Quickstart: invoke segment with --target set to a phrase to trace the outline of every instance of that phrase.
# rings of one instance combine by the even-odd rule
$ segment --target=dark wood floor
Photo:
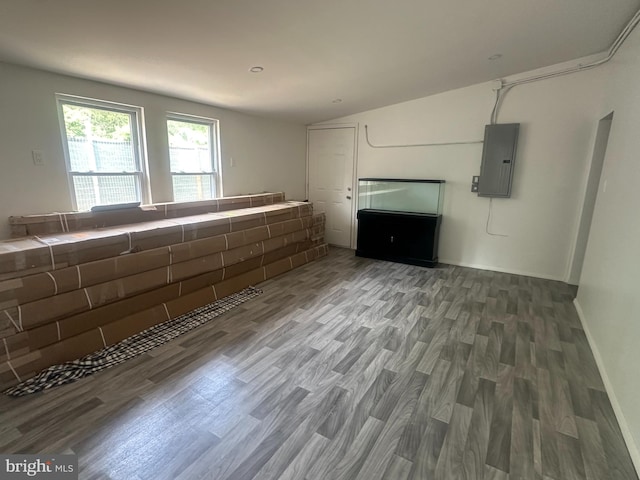
[[[20,399],[0,398],[0,453],[78,453],[82,478],[145,479],[405,479],[553,479],[626,480],[637,479],[587,341],[572,304],[573,290],[563,283],[451,266],[429,269],[357,258],[349,250],[332,249],[328,257],[263,284],[264,294],[207,325],[134,360],[71,385]]]

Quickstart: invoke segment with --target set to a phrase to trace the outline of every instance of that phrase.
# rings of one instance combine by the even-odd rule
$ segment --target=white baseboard
[[[637,474],[640,473],[640,451],[637,446],[629,428],[608,376],[601,356],[596,343],[589,330],[587,322],[578,300],[574,299],[574,304],[585,333],[596,363],[615,415],[620,427],[623,437],[628,449]]]
[[[553,276],[511,269],[506,269],[498,267],[476,264],[470,264],[444,259],[439,259],[439,263],[448,264],[458,266],[483,270],[495,271],[498,272],[531,277],[563,282],[565,281],[563,276]]]

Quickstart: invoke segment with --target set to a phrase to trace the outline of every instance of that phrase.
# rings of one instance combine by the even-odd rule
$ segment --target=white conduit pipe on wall
[[[428,143],[420,144],[408,144],[386,145],[375,145],[370,142],[369,137],[368,129],[368,125],[365,125],[365,138],[368,145],[372,148],[395,148],[416,147],[439,146],[457,145],[472,144],[482,144],[483,140],[466,141],[452,142]]]
[[[640,22],[640,10],[638,10],[626,25],[617,37],[609,49],[606,56],[599,60],[586,64],[581,64],[556,71],[532,76],[505,82],[500,81],[502,85],[496,91],[496,100],[491,117],[491,123],[497,123],[498,112],[504,95],[512,88],[520,85],[556,77],[579,72],[597,67],[606,64],[612,59],[631,33]]]
[[[556,71],[532,76],[505,82],[498,80],[497,81],[501,82],[500,87],[496,89],[496,100],[491,114],[490,121],[491,125],[497,123],[498,112],[505,94],[512,88],[516,86],[587,70],[605,64],[611,60],[640,21],[640,10],[638,10],[617,37],[609,49],[606,56],[599,60],[586,64],[581,64]],[[378,145],[372,144],[369,138],[368,125],[365,125],[365,138],[368,145],[372,148],[395,148],[418,147],[443,146],[473,144],[482,144],[483,140],[452,142],[429,143],[413,144],[398,144]]]
[[[532,76],[503,83],[502,88],[510,88],[519,85],[577,72],[596,67],[604,64],[611,60],[628,37],[640,21],[640,10],[637,11],[618,36],[609,49],[607,55],[603,59],[586,64],[581,64],[554,72]]]

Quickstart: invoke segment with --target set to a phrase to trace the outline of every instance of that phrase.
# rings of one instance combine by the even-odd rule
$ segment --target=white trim
[[[172,191],[175,202],[175,194],[173,191],[173,175],[191,175],[210,176],[213,189],[210,199],[218,198],[223,196],[222,189],[222,169],[220,139],[219,120],[212,118],[193,115],[175,112],[166,112],[165,127],[168,121],[172,121],[195,124],[204,125],[209,127],[209,144],[211,167],[211,171],[176,172],[170,171],[170,175],[172,180]],[[167,129],[167,140],[168,138],[168,127]]]
[[[307,127],[306,134],[306,147],[305,170],[305,199],[307,200],[311,199],[309,197],[310,190],[309,189],[309,170],[310,172],[309,163],[309,132],[311,127]]]
[[[352,220],[351,218],[352,228],[351,243],[350,247],[353,249],[357,249],[357,215],[359,196],[358,184],[359,186],[358,172],[359,139],[359,123],[355,123],[354,153],[352,191]]]
[[[223,183],[222,178],[223,174],[222,169],[223,162],[222,161],[221,144],[222,142],[220,132],[220,123],[217,119],[212,129],[215,133],[214,142],[215,154],[214,163],[214,167],[217,173],[215,180],[216,182],[216,193],[215,197],[220,198],[224,196],[223,189]],[[218,209],[219,211],[219,204],[216,199]]]
[[[153,203],[150,174],[148,152],[147,153],[146,123],[143,107],[137,107],[139,112],[136,116],[138,131],[137,137],[138,141],[138,146],[140,158],[139,159],[141,171],[140,188],[143,190],[140,192],[142,203],[151,204]]]
[[[538,278],[548,280],[564,282],[563,276],[559,276],[547,275],[514,269],[504,268],[479,264],[473,264],[443,259],[439,259],[439,263],[457,266],[477,269],[524,276]]]
[[[59,93],[55,94],[56,101],[68,182],[71,206],[73,210],[78,210],[73,178],[77,175],[100,176],[111,175],[111,172],[74,172],[71,167],[67,133],[63,109],[64,104],[88,108],[105,110],[129,115],[132,141],[134,148],[135,171],[121,172],[112,172],[116,175],[130,175],[136,179],[136,192],[141,203],[148,204],[152,202],[147,154],[146,149],[146,137],[143,107]]]
[[[192,123],[211,124],[217,122],[218,120],[214,118],[189,114],[173,111],[167,111],[166,115],[168,119],[174,119],[178,121],[184,121]]]
[[[595,341],[589,330],[585,315],[576,297],[573,302],[595,360],[597,367],[602,378],[603,383],[619,425],[633,464],[635,468],[636,472],[640,474],[640,451],[637,446],[619,403],[613,387],[606,371],[602,357],[598,349]]]
[[[77,205],[73,180],[72,176],[69,174],[70,168],[70,160],[68,144],[66,132],[66,126],[64,118],[64,114],[61,101],[56,94],[56,104],[58,115],[59,125],[65,162],[66,175],[68,184],[69,203],[73,211],[77,209]]]

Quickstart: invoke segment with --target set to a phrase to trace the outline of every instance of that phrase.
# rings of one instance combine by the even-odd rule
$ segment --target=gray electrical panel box
[[[519,129],[520,123],[512,124],[494,124],[485,126],[485,130],[481,170],[478,185],[478,196],[489,197],[500,197],[507,198],[511,196],[511,188]]]

